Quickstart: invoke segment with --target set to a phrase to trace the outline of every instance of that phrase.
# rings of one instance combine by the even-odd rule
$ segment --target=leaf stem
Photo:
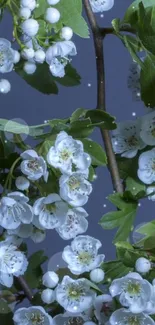
[[[29,287],[25,280],[22,276],[20,276],[16,279],[18,279],[18,281],[24,292],[26,297],[27,297],[29,301],[32,301],[33,297],[33,295],[30,288]]]
[[[106,112],[105,84],[105,74],[104,63],[103,40],[103,29],[100,29],[100,28],[97,23],[94,13],[93,13],[90,5],[89,0],[83,0],[83,2],[88,19],[93,35],[94,44],[96,57],[97,79],[97,109],[101,109]],[[115,191],[121,193],[123,192],[123,187],[118,168],[114,152],[113,151],[112,144],[110,136],[109,131],[104,129],[101,129],[101,133],[102,137],[104,143],[108,161],[108,165],[113,185]]]

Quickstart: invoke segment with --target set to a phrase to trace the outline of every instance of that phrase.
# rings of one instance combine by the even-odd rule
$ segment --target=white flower
[[[77,208],[69,209],[66,218],[65,223],[61,226],[57,228],[56,229],[56,230],[60,236],[62,238],[65,240],[69,240],[77,236],[78,235],[83,233],[87,231],[88,227],[88,222],[86,219],[86,218],[88,215],[86,211],[81,207],[79,207]]]
[[[4,73],[11,72],[13,70],[14,62],[16,54],[17,51],[14,51],[11,47],[11,42],[3,38],[0,38],[0,73]]]
[[[102,245],[100,241],[92,237],[88,236],[82,236],[82,235],[77,237],[71,242],[71,246],[66,246],[63,251],[62,256],[63,260],[68,264],[68,267],[73,274],[81,274],[85,272],[88,272],[101,265],[102,262],[104,261],[105,255],[96,255],[98,254],[98,250]]]
[[[18,63],[20,60],[20,53],[16,50],[14,50],[14,61],[13,59],[14,64]]]
[[[146,307],[144,311],[145,314],[150,314],[150,315],[155,313],[155,280],[153,280],[152,283],[152,295],[150,296],[150,300],[147,302]]]
[[[15,246],[19,247],[23,241],[23,239],[15,235],[10,235],[9,232],[11,230],[8,230],[4,232],[4,237],[5,241],[7,241],[9,243],[14,245]]]
[[[139,166],[137,173],[139,178],[142,182],[146,184],[150,184],[154,182],[155,180],[155,148],[152,148],[154,149],[142,153],[139,157],[139,158],[138,162]]]
[[[129,310],[133,313],[140,313],[144,311],[146,307],[146,304],[150,299],[152,292],[152,287],[150,283],[146,280],[145,280],[137,273],[133,272],[129,273],[125,276],[121,278],[113,280],[113,281],[109,289],[110,292],[113,298],[114,297],[120,295],[119,299],[121,304],[126,307],[129,307]]]
[[[37,49],[39,50],[35,51],[34,56],[34,60],[38,63],[43,63],[45,60],[45,56],[46,58],[45,52],[41,49]]]
[[[58,276],[55,272],[51,271],[49,271],[44,274],[42,279],[43,285],[47,287],[48,288],[55,288],[57,285],[59,281],[59,277]]]
[[[31,306],[33,307],[24,308],[20,308],[15,311],[13,318],[15,325],[53,325],[53,321],[51,316],[47,313],[43,307],[39,306]]]
[[[65,174],[61,176],[59,180],[60,192],[60,196],[71,205],[75,207],[79,207],[84,205],[86,204],[88,200],[88,196],[92,191],[92,186],[85,178],[82,173],[74,172],[73,172],[71,176],[65,175]]]
[[[47,8],[46,12],[45,13],[45,20],[50,23],[52,24],[52,23],[54,24],[58,22],[60,18],[60,12],[55,8]]]
[[[55,5],[61,0],[47,0],[47,3],[50,5]]]
[[[53,325],[69,325],[73,324],[78,325],[84,325],[84,321],[85,317],[84,318],[83,313],[73,313],[65,312],[64,314],[60,314],[56,315],[53,319]]]
[[[21,55],[24,59],[29,60],[33,58],[34,56],[34,50],[31,48],[24,48],[21,53]]]
[[[21,0],[21,2],[20,2],[22,7],[24,7],[28,8],[32,11],[35,9],[36,5],[36,1],[34,0]]]
[[[30,74],[34,74],[34,72],[35,72],[37,67],[35,63],[31,62],[27,61],[29,62],[25,62],[23,68],[23,69],[26,73],[32,75]]]
[[[65,75],[65,69],[64,69],[66,65],[66,61],[65,63],[61,63],[60,60],[59,60],[55,57],[53,58],[52,59],[50,63],[49,68],[49,69],[53,76],[56,77],[63,78]]]
[[[155,201],[155,186],[149,186],[148,188],[147,186],[146,193],[148,195],[150,195],[148,197],[149,200],[154,201]],[[153,194],[151,195],[148,194]]]
[[[44,161],[43,157],[39,156],[38,155],[34,150],[25,150],[21,155],[22,159],[23,157],[23,161],[21,164],[21,170],[23,174],[27,175],[27,178],[30,180],[37,180],[43,176],[46,183],[48,178],[47,166],[45,160]]]
[[[26,20],[21,24],[21,27],[23,31],[23,33],[24,33],[29,36],[32,37],[36,35],[37,35],[39,29],[39,25],[37,21],[37,20],[30,18]]]
[[[95,310],[94,313],[96,317],[99,322],[100,325],[102,324],[106,324],[106,321],[109,320],[109,317],[115,308],[113,299],[112,299],[111,295],[107,294],[102,294],[104,295],[99,295],[95,298],[94,302],[94,306]]]
[[[143,313],[140,313],[134,314],[127,309],[122,308],[113,312],[113,313],[110,318],[109,323],[110,321],[110,325],[114,325],[118,324],[123,325],[154,325],[154,322],[152,318],[148,316]]]
[[[64,307],[65,310],[74,313],[82,312],[90,308],[92,305],[96,294],[92,289],[91,291],[89,284],[87,280],[83,278],[77,279],[79,280],[74,280],[68,276],[64,276],[63,280],[62,281],[60,285],[59,283],[56,289],[56,299],[59,304]]]
[[[51,304],[55,299],[55,292],[53,290],[46,288],[48,289],[43,290],[41,296],[42,301],[47,304]]]
[[[11,86],[10,82],[6,79],[0,79],[0,93],[6,94],[11,90]]]
[[[103,270],[99,268],[95,268],[97,269],[93,269],[90,273],[90,277],[91,281],[96,282],[94,283],[98,283],[104,280],[104,278],[105,274]]]
[[[19,15],[20,17],[27,20],[29,17],[30,19],[31,14],[31,10],[27,7],[22,7],[21,9],[20,7]]]
[[[0,225],[6,229],[15,229],[22,223],[26,224],[30,224],[32,222],[33,218],[33,214],[32,207],[28,204],[26,203],[30,200],[25,195],[19,192],[14,192],[10,193],[6,196],[1,198],[0,205]]]
[[[155,145],[155,113],[154,111],[145,115],[141,118],[141,129],[140,136],[145,144],[150,145]]]
[[[144,274],[150,271],[151,267],[151,262],[147,259],[143,257],[141,257],[137,259],[135,265],[135,267],[136,271],[143,274],[144,272]]]
[[[28,238],[32,235],[33,229],[33,225],[31,224],[22,224],[17,228],[12,230],[11,228],[11,230],[7,230],[7,233],[10,235],[15,235],[21,238]]]
[[[66,26],[62,28],[60,33],[60,37],[65,40],[68,41],[72,38],[73,34],[73,32],[72,28]]]
[[[114,5],[114,0],[89,0],[92,8],[92,11],[95,13],[106,11],[110,10]]]
[[[61,41],[57,42],[51,46],[50,46],[46,52],[46,62],[50,65],[53,58],[54,57],[61,57],[63,58],[69,56],[67,55],[73,56],[77,54],[76,48],[74,43],[71,41]]]
[[[15,184],[18,189],[23,191],[29,188],[30,184],[29,180],[25,177],[24,176],[20,176],[16,178],[15,183]]]
[[[88,169],[91,163],[91,159],[88,153],[82,152],[84,151],[83,144],[81,141],[73,139],[73,137],[68,135],[65,131],[61,131],[58,135],[55,142],[55,145],[51,147],[47,155],[47,160],[50,165],[56,168],[59,168],[62,173],[68,174],[72,174],[73,170],[81,172],[87,175],[88,175]]]
[[[16,246],[12,245],[8,240],[0,242],[0,283],[5,286],[10,287],[13,285],[13,276],[18,276],[24,274],[27,268],[28,264],[28,262],[25,256],[22,252],[18,251]]]
[[[63,202],[58,194],[52,193],[54,194],[50,194],[46,197],[43,197],[36,200],[33,208],[34,214],[39,216],[39,221],[42,226],[46,229],[53,229],[60,226],[61,225],[65,222],[67,211],[68,213],[68,205],[64,202]]]
[[[141,124],[140,120],[136,120],[134,121],[130,121],[122,122],[117,124],[117,129],[113,131],[112,143],[113,145],[114,152],[118,154],[121,154],[122,157],[131,158],[135,156],[136,156],[137,152],[142,149],[146,146],[140,137],[140,130]]]

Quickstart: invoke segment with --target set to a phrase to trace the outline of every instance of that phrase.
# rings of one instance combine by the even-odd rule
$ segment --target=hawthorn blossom
[[[91,163],[91,160],[90,155],[84,152],[83,144],[81,141],[73,139],[73,137],[68,135],[65,131],[61,131],[58,135],[55,142],[55,145],[51,147],[47,155],[47,160],[50,165],[56,168],[59,168],[62,173],[70,174],[74,171],[78,171],[87,175],[88,177],[88,169]]]
[[[73,274],[81,274],[85,272],[88,272],[92,270],[101,265],[102,262],[104,261],[105,255],[98,255],[98,250],[102,245],[100,241],[92,237],[88,236],[82,236],[82,235],[77,237],[72,241],[70,247],[69,245],[64,248],[62,255],[63,260],[68,264],[68,267]]]
[[[112,141],[114,152],[117,154],[121,154],[122,157],[131,158],[132,158],[137,155],[138,150],[139,150],[143,149],[146,145],[142,140],[140,137],[140,133],[141,123],[140,118],[139,120],[122,122],[117,124],[117,129],[113,131]]]
[[[29,188],[30,184],[29,180],[25,177],[23,176],[18,176],[15,181],[15,184],[18,189],[23,191]]]
[[[103,324],[104,324],[108,321],[110,316],[114,310],[115,306],[112,296],[108,294],[102,294],[97,296],[94,301],[94,309],[95,307],[94,313],[100,325]]]
[[[63,238],[64,240],[68,240],[73,238],[80,234],[81,234],[87,231],[88,227],[88,222],[86,219],[86,218],[88,215],[86,211],[81,207],[76,207],[78,208],[69,209],[66,216],[66,219],[62,226],[56,228],[56,230],[62,239]]]
[[[9,242],[10,241],[5,240],[5,241],[0,242],[0,283],[5,286],[10,288],[13,284],[13,276],[17,276],[24,274],[27,268],[28,264],[28,262],[24,254],[25,253],[20,252],[17,247]]]
[[[23,324],[24,325],[39,325],[44,324],[49,325],[53,325],[53,320],[51,316],[47,313],[43,307],[39,306],[31,306],[33,307],[24,308],[20,308],[16,310],[14,314],[13,319],[15,325],[19,325]]]
[[[96,295],[96,293],[91,289],[87,279],[81,278],[77,280],[74,280],[68,276],[64,276],[62,281],[60,285],[59,283],[55,290],[56,294],[56,301],[67,311],[73,313],[80,313],[88,309],[93,305],[93,301]]]
[[[75,44],[71,41],[61,41],[57,42],[51,46],[50,46],[46,52],[46,62],[50,65],[53,58],[53,57],[57,57],[64,58],[68,57],[68,55],[73,56],[77,54],[76,48]]]
[[[114,5],[114,0],[89,0],[90,2],[91,7],[93,12],[96,13],[97,13],[110,10]]]
[[[113,325],[119,324],[122,325],[154,325],[154,320],[150,317],[147,315],[143,313],[136,313],[138,314],[133,313],[127,309],[123,308],[122,308],[115,311],[114,311],[109,320],[110,324]]]
[[[6,94],[11,90],[11,86],[10,82],[6,79],[0,79],[0,93],[5,94]]]
[[[39,221],[42,227],[46,229],[53,229],[62,225],[65,221],[67,212],[68,212],[68,205],[64,202],[63,202],[58,194],[53,193],[45,197],[40,198],[35,201],[33,209],[35,215],[39,217]]]
[[[33,150],[25,150],[21,155],[21,157],[23,160],[20,166],[21,168],[22,173],[26,175],[29,180],[33,180],[33,181],[37,180],[43,176],[44,179],[47,183],[48,175],[47,166],[45,160],[42,158],[44,157],[38,156],[38,154]]]
[[[29,201],[28,197],[24,195],[24,194],[17,191],[15,192],[9,193],[8,195],[3,197],[0,201],[0,225],[6,229],[15,229],[19,227],[21,223],[25,224],[29,224],[32,222],[33,218],[33,213],[32,208],[27,202]]]
[[[82,173],[77,172],[73,172],[70,176],[66,174],[64,174],[60,177],[59,181],[60,191],[60,195],[62,198],[64,200],[74,207],[78,207],[82,206],[86,204],[88,200],[88,196],[92,191],[92,185],[87,181]]]
[[[141,127],[140,136],[144,143],[148,145],[155,145],[155,113],[154,111],[144,115],[141,119]]]
[[[152,201],[155,201],[155,186],[150,186],[146,188],[146,194],[148,195],[148,199]]]
[[[51,60],[49,67],[49,69],[53,76],[56,77],[63,78],[65,75],[65,67],[67,63],[67,60],[60,60],[55,57],[54,56]]]
[[[0,73],[5,73],[13,71],[14,63],[16,63],[16,51],[11,48],[11,42],[6,39],[2,38],[0,38]]]
[[[150,283],[146,280],[143,279],[138,273],[134,272],[130,272],[125,276],[121,278],[113,280],[110,286],[109,290],[112,296],[112,297],[119,296],[119,300],[122,305],[126,307],[129,307],[129,310],[133,313],[140,313],[144,311],[146,307],[147,302],[149,301],[152,294],[152,287]]]
[[[142,153],[139,157],[138,164],[139,167],[137,173],[138,177],[143,183],[148,184],[148,185],[153,183],[155,180],[155,148],[151,149],[153,150],[146,151]]]
[[[63,324],[68,325],[83,325],[85,321],[83,316],[82,313],[78,313],[74,315],[73,313],[63,313],[65,314],[60,314],[56,315],[53,319],[53,325],[65,325]]]

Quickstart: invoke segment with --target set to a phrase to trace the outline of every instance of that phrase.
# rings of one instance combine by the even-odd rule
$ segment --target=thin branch
[[[27,297],[29,301],[32,301],[33,297],[33,295],[30,288],[29,287],[25,280],[22,276],[20,276],[17,278],[20,285],[24,292],[26,297]]]
[[[105,28],[100,28],[100,32],[101,32],[103,39],[106,35],[110,34],[114,34],[115,35],[116,33],[113,27],[103,27]],[[121,32],[125,32],[133,34],[136,34],[136,30],[128,26],[122,26],[119,31]]]
[[[89,0],[83,0],[83,2],[85,9],[90,25],[93,35],[95,49],[96,57],[97,79],[97,109],[100,109],[106,111],[105,86],[105,76],[104,61],[103,46],[103,42],[102,29],[100,29],[97,23],[95,16],[92,11],[90,5]],[[114,189],[115,190],[120,193],[124,192],[123,191],[123,187],[119,173],[119,172],[114,152],[113,151],[111,139],[108,130],[101,129],[102,138],[104,143],[108,161],[108,165]]]

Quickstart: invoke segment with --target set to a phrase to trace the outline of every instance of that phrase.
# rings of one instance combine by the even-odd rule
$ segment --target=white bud
[[[40,49],[36,51],[34,57],[35,61],[39,63],[43,63],[45,60],[46,55],[44,51],[41,49]]]
[[[25,190],[29,188],[30,184],[29,180],[25,177],[23,176],[19,176],[18,178],[17,176],[15,183],[16,187],[20,190]]]
[[[46,231],[35,228],[34,228],[33,232],[31,236],[31,240],[32,239],[34,243],[41,243],[46,237]]]
[[[5,79],[1,79],[0,82],[0,93],[7,94],[11,89],[11,85],[9,81]]]
[[[55,295],[53,290],[49,289],[46,289],[42,291],[41,298],[44,303],[48,304],[52,303],[55,299]]]
[[[47,3],[50,5],[55,5],[61,0],[47,0]]]
[[[24,33],[29,36],[32,37],[36,35],[39,29],[39,25],[37,21],[37,20],[31,18],[26,20],[21,24],[21,27]]]
[[[36,5],[36,1],[34,0],[21,0],[21,6],[24,7],[29,8],[31,11],[35,9]]]
[[[135,268],[137,272],[142,273],[146,273],[150,271],[151,267],[151,262],[147,259],[143,257],[139,257],[141,258],[138,258],[135,264]]]
[[[93,270],[90,272],[90,277],[91,281],[96,282],[94,283],[98,283],[102,281],[103,281],[104,277],[105,274],[103,270],[99,268],[97,268]]]
[[[21,55],[24,59],[29,60],[33,58],[34,56],[34,52],[33,48],[26,48],[22,50]]]
[[[43,276],[42,281],[43,281],[43,285],[49,288],[53,288],[57,285],[59,281],[59,277],[58,276],[55,272],[51,271],[46,272]]]
[[[60,37],[65,40],[67,41],[71,39],[73,35],[73,30],[69,27],[65,26],[67,27],[63,27],[61,30]]]
[[[14,64],[18,63],[20,60],[20,53],[16,50],[14,50],[14,59],[13,60]]]
[[[82,324],[84,325],[95,325],[97,324],[92,321],[87,321]]]
[[[20,8],[19,15],[19,16],[24,19],[28,19],[31,15],[31,10],[29,8],[24,7]]]
[[[46,10],[45,17],[46,21],[50,23],[54,23],[53,24],[58,22],[60,18],[60,12],[55,8],[49,8]]]
[[[33,74],[35,72],[37,67],[35,63],[31,62],[29,62],[29,61],[25,63],[23,67],[23,70],[28,74]]]

